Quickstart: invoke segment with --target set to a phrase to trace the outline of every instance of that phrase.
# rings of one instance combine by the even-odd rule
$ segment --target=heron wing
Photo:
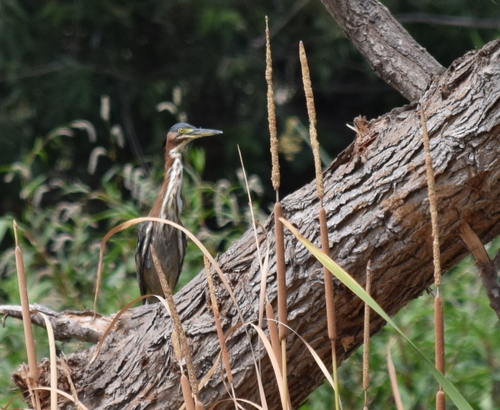
[[[180,240],[179,255],[179,272],[178,274],[176,283],[178,282],[180,275],[182,271],[184,260],[186,252],[187,244],[186,236],[183,231],[179,231],[180,235],[179,242]]]
[[[152,260],[151,259],[150,245],[153,235],[153,226],[152,222],[144,222],[141,226],[138,236],[135,258],[137,270],[137,277],[139,285],[141,295],[147,294],[146,283],[144,276],[144,270],[151,267]]]

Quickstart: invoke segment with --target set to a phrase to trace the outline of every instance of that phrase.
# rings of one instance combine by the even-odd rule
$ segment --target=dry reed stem
[[[330,384],[332,386],[334,385],[332,377],[329,371],[319,355],[316,351],[300,334],[295,331],[290,327],[289,328],[290,332],[294,334],[297,338],[297,340],[300,340],[307,349],[321,371],[324,377]]]
[[[29,302],[24,264],[22,253],[18,243],[17,224],[14,219],[13,224],[15,243],[15,256],[19,290],[22,309],[22,315],[27,354],[28,362],[28,385],[33,407],[36,409],[41,409],[40,401],[38,392],[34,390],[37,386],[38,378],[38,371],[35,346],[31,321],[31,315],[29,307]]]
[[[282,403],[286,403],[287,407],[284,410],[292,409],[291,408],[290,396],[288,391],[287,368],[287,361],[286,342],[286,338],[281,339],[281,351],[282,373],[282,390],[283,394]]]
[[[185,360],[192,394],[196,395],[198,392],[198,383],[196,376],[191,354],[188,342],[182,326],[182,324],[175,305],[172,292],[164,274],[155,250],[153,246],[150,247],[153,262],[161,284],[172,318],[174,325],[173,338],[177,337],[180,345],[181,353],[181,357]],[[175,343],[173,343],[175,350],[176,348]],[[193,403],[193,409],[194,407],[194,401]]]
[[[318,196],[321,200],[324,196],[324,188],[322,176],[322,171],[319,144],[317,136],[316,124],[317,122],[314,101],[314,97],[311,84],[310,75],[305,49],[302,41],[299,42],[299,56],[301,64],[304,89],[309,120],[309,129],[311,145],[313,151],[316,176],[316,183]]]
[[[53,328],[48,316],[40,312],[39,312],[43,319],[44,320],[47,332],[49,344],[50,370],[50,400],[51,410],[57,410],[58,406],[57,385],[57,358],[55,341]]]
[[[387,352],[387,362],[389,375],[394,398],[397,410],[404,410],[403,404],[401,398],[397,381],[396,373],[394,365],[390,351],[390,345],[393,343],[390,343]]]
[[[266,299],[266,288],[268,271],[269,253],[269,240],[265,258],[263,263],[257,233],[257,227],[262,225],[256,223],[252,200],[247,177],[243,159],[239,145],[237,147],[240,160],[247,193],[252,225],[252,229],[257,250],[258,260],[261,272],[261,276],[260,280],[261,282],[259,300],[259,311],[258,324],[261,329],[263,325],[264,307],[264,303]],[[267,410],[267,403],[261,377],[257,377],[262,406]],[[260,374],[261,369],[260,366],[260,357],[258,366],[255,362],[257,374]],[[260,352],[260,338],[256,349]],[[267,234],[264,228],[263,230],[267,237]]]
[[[325,267],[323,268],[324,278],[327,322],[328,326],[328,336],[330,340],[335,341],[337,336],[336,333],[335,298],[333,283],[333,276],[329,270]],[[327,226],[326,210],[321,206],[319,215],[322,250],[329,257],[329,246]]]
[[[437,207],[437,203],[434,174],[431,155],[429,138],[426,125],[426,118],[422,107],[420,104],[420,115],[424,148],[426,156],[425,158],[426,170],[428,185],[429,201],[431,218],[433,241],[433,248],[434,270],[435,283],[438,293],[441,283],[441,268],[440,259],[439,236],[439,231]]]
[[[64,391],[57,389],[56,392],[59,395],[65,398],[69,401],[71,402],[73,399],[73,397]],[[51,391],[51,388],[45,387],[36,387],[35,390],[36,392],[41,391]],[[74,403],[78,406],[76,407],[79,408],[83,410],[89,410],[88,408],[84,406],[81,402],[76,402]]]
[[[100,338],[97,344],[89,363],[90,364],[96,359],[99,354],[103,344],[106,338],[111,332],[121,316],[132,306],[136,304],[137,302],[152,295],[145,295],[140,297],[139,297],[130,302],[122,308],[119,312],[114,315],[112,320],[109,324]]]
[[[266,62],[265,77],[267,84],[267,100],[268,118],[270,137],[270,147],[272,163],[272,168],[271,177],[273,188],[276,192],[278,199],[278,192],[280,185],[280,172],[278,155],[279,147],[277,133],[276,119],[274,97],[272,77],[272,60],[270,42],[268,22],[268,16],[265,17],[266,27],[265,31],[266,41]]]
[[[283,225],[280,219],[282,216],[281,202],[276,202],[274,208],[275,237],[276,245],[276,261],[277,277],[278,299],[278,311],[279,329],[278,333],[281,344],[281,365],[283,389],[281,389],[288,398],[287,388],[286,353],[286,337],[288,333],[287,306],[286,270],[284,252],[284,232]]]
[[[281,202],[276,202],[274,208],[275,235],[276,245],[276,260],[277,276],[278,298],[278,305],[279,337],[280,341],[284,340],[288,334],[287,323],[287,299],[286,276],[286,270],[284,254],[284,231],[282,222],[279,220],[282,216]]]
[[[334,391],[336,408],[340,409],[338,374],[337,369],[338,367],[336,351],[337,325],[336,327],[335,293],[333,283],[333,276],[329,270],[324,265],[323,269],[325,293],[326,305],[326,311],[328,335],[330,341],[332,361],[332,367],[334,382]],[[322,250],[325,254],[329,256],[329,246],[326,211],[321,203],[319,213],[320,231]]]
[[[270,250],[269,246],[269,242],[267,239],[267,247],[265,255],[264,261],[261,265],[261,272],[259,298],[259,311],[258,324],[262,329],[263,325],[264,313],[266,302],[268,302],[267,297],[267,281],[269,262],[269,256]],[[257,239],[255,228],[254,229],[255,238]],[[266,236],[267,238],[267,231]]]
[[[370,340],[370,315],[371,311],[369,305],[365,304],[364,318],[363,353],[363,379],[364,401],[364,405],[367,409],[368,403],[368,391],[370,379],[369,374],[369,360],[370,348],[369,344]],[[367,294],[371,296],[371,261],[368,261],[366,269],[366,283],[365,290]]]
[[[190,383],[188,379],[185,374],[182,374],[181,379],[181,384],[184,401],[184,402],[186,406],[187,410],[195,410],[195,406],[193,398],[192,391],[190,387]]]
[[[267,322],[271,344],[280,369],[282,369],[281,355],[279,338],[278,331],[275,319],[274,309],[269,301],[267,301],[266,306],[266,312]]]
[[[260,251],[259,240],[257,234],[257,227],[262,225],[256,223],[253,207],[253,204],[243,159],[239,145],[237,147],[242,168],[243,176],[245,183],[252,225],[252,229],[254,236],[257,252],[259,264],[261,271],[261,282],[259,302],[259,320],[258,325],[262,328],[263,324],[264,308],[264,303],[266,299],[266,289],[268,269],[269,253],[269,240],[264,262],[262,262],[262,256]],[[265,228],[262,232],[266,233]]]
[[[282,408],[286,410],[287,404],[286,398],[288,397],[287,393],[283,389],[283,383],[281,383],[282,379],[283,379],[282,372],[278,364],[278,362],[271,344],[263,330],[263,329],[250,322],[248,324],[256,331],[259,337],[262,342],[270,360],[274,373],[276,379],[280,397]],[[264,409],[268,409],[266,402],[262,407]]]
[[[74,401],[77,405],[77,410],[81,410],[82,408],[79,403],[77,392],[72,379],[71,376],[70,371],[67,365],[64,353],[62,353],[59,359],[60,359],[60,364],[64,374],[66,377],[67,382],[70,387],[71,393]]]
[[[205,408],[203,404],[200,400],[199,397],[195,397],[195,409],[198,410],[203,410]]]
[[[205,374],[200,381],[198,387],[198,391],[200,391],[204,388],[215,373],[218,368],[221,357],[221,353],[219,353],[216,358],[211,368]],[[243,325],[241,323],[237,323],[237,324],[228,329],[225,335],[225,341],[238,329]],[[231,400],[235,401],[234,394]],[[223,383],[226,382],[222,379]]]
[[[216,328],[219,341],[221,348],[222,359],[224,366],[226,370],[228,380],[232,387],[233,384],[233,378],[230,365],[227,349],[220,319],[220,314],[219,310],[212,277],[210,271],[210,264],[207,258],[204,256],[204,263],[205,271],[207,276],[207,280],[211,302],[211,306],[213,311]]]

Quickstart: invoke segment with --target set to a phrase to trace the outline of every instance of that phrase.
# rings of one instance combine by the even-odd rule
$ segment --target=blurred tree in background
[[[82,308],[91,305],[98,242],[104,231],[128,218],[146,214],[162,172],[161,144],[167,129],[178,120],[225,131],[223,136],[198,142],[188,155],[185,224],[204,235],[212,252],[222,251],[247,225],[248,219],[242,206],[247,202],[237,170],[240,166],[236,146],[240,144],[248,175],[253,175],[254,191],[264,213],[274,196],[269,182],[270,168],[266,102],[264,16],[269,15],[279,131],[283,149],[282,195],[293,191],[314,177],[311,153],[304,149],[308,123],[298,56],[298,42],[304,40],[310,65],[318,117],[319,139],[326,154],[332,159],[351,142],[354,133],[345,126],[360,114],[373,118],[407,102],[400,95],[379,79],[338,27],[319,0],[240,1],[144,0],[139,2],[83,0],[64,1],[4,0],[0,2],[0,282],[0,303],[18,303],[12,260],[10,227],[13,217],[20,221],[27,264],[36,270],[29,290],[38,303],[50,299],[52,308]],[[383,3],[439,62],[446,66],[470,49],[481,47],[500,34],[500,6],[491,0],[452,0],[439,1],[388,0]],[[133,261],[135,234],[130,231],[111,242],[106,258],[111,270],[104,283],[108,313],[130,300],[130,294],[120,292],[131,287],[136,293]],[[1,341],[7,352],[18,350],[22,341],[19,326]],[[12,356],[10,365],[0,360],[0,373],[7,375],[20,359]],[[187,265],[194,274],[201,261],[191,264],[188,256]]]

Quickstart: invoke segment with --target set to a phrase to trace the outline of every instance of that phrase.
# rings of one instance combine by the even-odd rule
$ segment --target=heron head
[[[178,123],[171,127],[167,134],[164,145],[171,150],[174,149],[179,152],[183,149],[186,144],[195,139],[215,135],[222,134],[223,132],[219,130],[211,129],[197,128],[189,124],[185,123]]]

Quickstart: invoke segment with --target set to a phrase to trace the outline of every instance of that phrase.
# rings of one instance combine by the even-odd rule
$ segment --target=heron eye
[[[178,133],[179,131],[179,134],[184,134],[186,130],[184,128],[180,128],[182,129],[179,129]]]

